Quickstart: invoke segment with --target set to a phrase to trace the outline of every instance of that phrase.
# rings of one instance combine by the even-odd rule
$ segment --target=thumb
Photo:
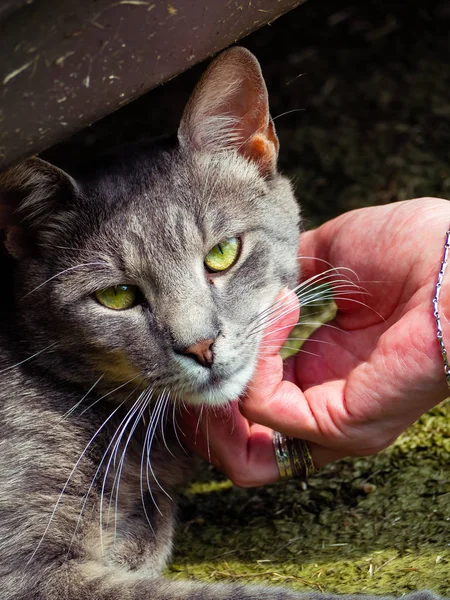
[[[249,391],[242,401],[240,409],[242,414],[250,421],[269,428],[290,437],[307,440],[314,465],[318,468],[349,455],[347,448],[339,443],[339,432],[326,430],[322,431],[323,423],[329,424],[326,403],[340,403],[345,385],[344,381],[332,381],[310,389],[304,394],[295,383],[283,379],[283,368],[281,356],[272,356],[265,362],[260,363],[254,377],[249,386]],[[313,406],[319,398],[318,407]]]
[[[294,292],[287,290],[280,295],[275,303],[266,321],[267,328],[261,342],[259,356],[256,369],[245,396],[241,401],[241,413],[251,421],[273,428],[272,403],[279,404],[281,399],[284,406],[288,404],[297,404],[298,394],[302,397],[304,403],[304,396],[298,387],[293,383],[283,380],[283,361],[279,353],[280,349],[291,331],[298,321],[299,315],[299,305],[298,300]],[[276,414],[279,418],[283,419],[282,415]],[[278,407],[275,412],[280,412]]]
[[[316,415],[310,404],[310,400],[300,389],[294,381],[284,379],[283,361],[278,352],[292,329],[298,321],[299,313],[298,299],[293,292],[287,291],[276,303],[276,310],[272,319],[268,319],[269,325],[262,340],[258,364],[253,378],[248,387],[248,392],[240,402],[240,411],[249,421],[262,425],[290,436],[309,440],[313,461],[317,468],[346,455],[342,450],[322,447],[323,438],[320,426],[317,420],[321,415]],[[327,391],[327,395],[338,396],[343,393],[343,382],[334,382]]]

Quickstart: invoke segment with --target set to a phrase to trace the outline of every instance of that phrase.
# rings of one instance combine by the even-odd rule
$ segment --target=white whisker
[[[176,458],[172,451],[170,449],[167,443],[164,430],[164,424],[167,423],[168,409],[167,411],[170,401],[171,391],[167,391],[167,396],[164,403],[160,423],[161,434],[164,446],[170,455],[174,458]]]
[[[69,548],[69,551],[77,532],[80,525],[83,514],[91,492],[100,472],[102,466],[108,454],[109,450],[113,444],[118,433],[118,430],[116,430],[106,449],[95,473],[91,481],[91,483],[86,494],[85,493],[84,499],[79,515]],[[104,423],[104,426],[109,420],[127,401],[130,396],[135,392],[137,388],[131,391],[112,413]],[[101,497],[101,502],[103,499],[103,494]],[[102,513],[100,510],[100,518]],[[101,542],[102,544],[102,537]]]
[[[154,409],[150,416],[150,422],[146,432],[143,448],[141,468],[141,482],[142,480],[142,475],[144,456],[145,458],[145,468],[147,487],[150,497],[156,509],[162,517],[163,516],[161,511],[155,499],[153,494],[149,477],[149,469],[153,475],[153,471],[152,468],[149,464],[150,460],[148,444],[149,444],[149,437],[150,437],[153,425],[155,410],[159,403],[159,397]],[[143,500],[145,510],[145,507],[144,498]],[[142,499],[143,497],[143,491],[142,493]],[[148,518],[146,510],[145,511]]]
[[[111,464],[114,459],[119,444],[128,424],[134,415],[139,406],[142,395],[141,394],[127,413],[116,430],[99,464],[87,493],[86,498],[81,511],[79,519],[80,520],[88,498],[98,476],[101,468],[110,450],[111,446],[113,446],[104,473],[100,497],[99,521],[100,533],[100,542],[103,554],[104,549],[103,544],[103,505],[105,489],[109,470]]]
[[[100,402],[100,401],[116,392],[126,386],[139,377],[139,375],[136,375],[136,376],[132,378],[126,382],[118,386],[111,391],[105,394],[99,398],[80,413],[80,417],[84,414],[94,406]],[[136,387],[134,391],[137,389]],[[129,397],[128,395],[127,398]]]
[[[60,420],[62,421],[72,415],[73,413],[82,403],[87,397],[94,389],[96,386],[101,380],[104,377],[105,373],[103,373],[96,381],[91,387],[78,402],[63,415]]]
[[[144,441],[142,448],[141,456],[140,475],[140,489],[141,501],[147,523],[155,536],[155,532],[148,514],[144,494],[144,486],[143,482],[144,480],[143,476],[144,472],[144,462],[146,458],[146,450],[147,438],[149,429],[151,422],[151,414],[150,419],[149,425],[146,430]],[[161,513],[152,493],[151,487],[148,480],[148,473],[146,467],[147,487],[151,500],[161,515]]]
[[[208,413],[206,413],[206,442],[207,448],[208,462],[211,463],[211,453],[209,435],[209,424]]]
[[[72,477],[86,453],[89,448],[96,437],[122,405],[121,403],[109,416],[97,430],[89,441],[85,448],[76,462],[58,497],[45,530],[36,547],[29,559],[27,564],[33,559],[36,553],[40,547],[50,527],[59,505]]]
[[[57,344],[59,342],[54,342],[43,349],[39,351],[27,358],[17,363],[2,370],[0,370],[0,374],[1,374],[17,367],[25,363],[46,351]]]
[[[147,467],[149,468],[155,482],[164,494],[172,501],[174,500],[171,497],[167,492],[161,485],[158,480],[153,470],[151,463],[150,457],[151,449],[157,428],[158,421],[160,417],[162,408],[163,401],[159,398],[157,404],[155,407],[155,416],[154,420],[152,414],[152,420],[154,423],[152,431],[150,436],[148,440],[147,449]]]
[[[113,483],[108,510],[108,524],[109,522],[109,513],[111,505],[111,501],[114,496],[114,488],[116,488],[116,495],[114,517],[114,544],[117,536],[117,520],[119,496],[120,482],[127,449],[132,437],[139,422],[143,415],[145,410],[148,406],[152,394],[152,390],[148,388],[139,396],[139,400],[143,397],[139,410],[134,411],[138,413],[132,426],[125,444],[122,453]]]
[[[37,286],[32,290],[24,295],[23,298],[27,297],[45,285],[45,284],[66,273],[83,267],[90,266],[98,265],[105,266],[106,262],[92,262],[88,263],[83,263],[66,269],[49,278],[45,281]]]
[[[293,341],[300,341],[304,342],[308,341],[316,343],[320,343],[328,345],[335,345],[335,343],[324,340],[310,339],[312,338],[305,337],[299,338],[301,337],[289,337],[285,340],[286,342]],[[271,338],[272,341],[281,341],[285,339],[283,338]]]
[[[172,416],[173,418],[174,432],[176,439],[180,447],[187,456],[188,453],[183,445],[180,440],[178,434],[178,429],[180,430],[181,434],[186,438],[186,434],[182,431],[177,422],[176,417],[177,401],[179,400],[179,396],[177,395],[175,399],[172,404],[173,404]]]
[[[290,350],[294,350],[299,352],[317,357],[321,356],[315,353],[294,347],[287,346],[283,346],[285,349]],[[279,349],[279,346],[271,345],[265,345],[260,348],[263,350],[267,349],[268,350]]]

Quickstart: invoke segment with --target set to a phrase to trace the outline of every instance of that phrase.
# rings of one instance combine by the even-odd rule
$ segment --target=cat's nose
[[[182,352],[184,354],[191,357],[199,363],[204,366],[210,368],[214,361],[213,344],[214,346],[215,339],[202,339],[191,345],[185,348]]]

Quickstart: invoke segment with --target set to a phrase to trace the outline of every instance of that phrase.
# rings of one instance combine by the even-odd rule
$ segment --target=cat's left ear
[[[272,119],[269,113],[268,96],[266,87],[258,61],[249,51],[241,47],[236,47],[224,52],[212,62],[192,93],[184,112],[178,132],[179,145],[192,149],[215,153],[226,150],[235,150],[257,165],[262,175],[267,177],[275,174],[279,145]]]
[[[5,172],[0,174],[0,228],[6,249],[14,258],[21,258],[33,252],[39,235],[46,227],[66,199],[77,192],[78,186],[72,177],[57,167],[37,157],[32,157],[22,162]]]

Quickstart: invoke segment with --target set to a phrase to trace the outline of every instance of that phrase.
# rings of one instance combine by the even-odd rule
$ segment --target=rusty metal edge
[[[262,0],[201,3],[194,0],[66,0],[10,0],[10,10],[0,15],[0,171],[23,157],[42,151],[201,61],[300,4],[303,0]]]

